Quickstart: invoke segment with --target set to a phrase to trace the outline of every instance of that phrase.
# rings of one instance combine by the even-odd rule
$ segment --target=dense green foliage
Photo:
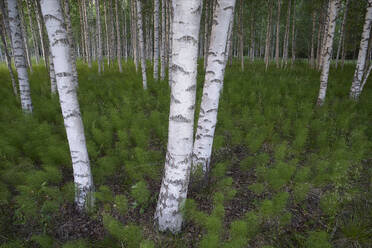
[[[72,213],[74,192],[70,157],[58,100],[50,95],[49,81],[44,67],[36,66],[31,78],[32,98],[35,110],[33,115],[24,115],[12,93],[7,70],[3,64],[0,68],[0,247],[210,247],[291,247],[350,247],[357,244],[366,248],[372,241],[372,184],[371,154],[372,90],[368,82],[358,104],[347,99],[354,66],[346,66],[343,71],[331,71],[330,84],[326,104],[320,108],[314,107],[319,85],[319,73],[299,63],[290,70],[278,70],[270,67],[266,73],[262,63],[248,64],[245,72],[239,72],[237,64],[227,70],[224,90],[220,104],[219,119],[215,137],[211,176],[208,180],[208,186],[192,185],[189,198],[184,207],[186,220],[184,232],[177,236],[156,233],[152,221],[164,163],[167,135],[169,103],[169,89],[166,82],[149,82],[149,91],[143,91],[139,74],[135,73],[134,64],[125,64],[124,73],[119,74],[114,67],[100,76],[85,65],[79,65],[79,97],[96,191],[96,208],[83,218]],[[203,74],[198,76],[198,102],[200,103]],[[78,230],[70,226],[82,226]]]

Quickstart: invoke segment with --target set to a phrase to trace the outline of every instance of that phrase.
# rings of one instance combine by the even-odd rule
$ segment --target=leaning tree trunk
[[[276,61],[276,65],[278,69],[280,66],[279,58],[280,54],[279,55],[280,35],[280,18],[281,4],[281,0],[278,0],[278,6],[277,17],[276,34],[276,50],[275,48],[276,54],[275,53]]]
[[[321,52],[319,68],[320,70],[323,66],[325,49],[326,49],[326,44],[328,37],[328,32],[330,20],[331,12],[330,14],[331,6],[330,8],[331,2],[332,1],[328,1],[328,6],[327,4],[327,0],[325,3],[328,7],[326,7],[324,12],[327,13],[324,15],[323,32],[322,43],[321,48]]]
[[[37,35],[35,34],[34,23],[32,17],[32,8],[31,1],[29,0],[27,0],[27,5],[28,9],[27,13],[28,13],[29,24],[31,32],[31,36],[32,38],[35,55],[37,64],[39,63],[40,59],[40,50],[37,38],[36,39]]]
[[[338,45],[337,53],[336,58],[335,65],[336,69],[338,67],[338,63],[340,54],[341,48],[344,44],[345,36],[345,27],[347,16],[348,11],[348,7],[350,0],[347,0],[345,4],[344,13],[342,24],[341,26],[340,37]]]
[[[143,87],[146,91],[147,87],[147,84],[146,67],[145,48],[143,36],[143,32],[142,13],[142,7],[141,0],[136,0],[137,2],[137,16],[138,34],[139,46],[141,63],[142,77],[143,83]]]
[[[154,65],[153,74],[154,80],[158,80],[159,78],[158,72],[159,68],[159,0],[154,0],[154,43]]]
[[[116,27],[117,33],[116,31],[117,37],[117,58],[119,70],[119,72],[122,72],[121,52],[121,35],[120,30],[119,13],[119,2],[120,1],[116,0],[115,12],[116,20]]]
[[[155,215],[155,222],[161,232],[168,230],[174,233],[181,231],[182,219],[181,207],[187,196],[188,183],[190,174],[193,142],[193,132],[196,92],[197,61],[198,55],[198,42],[202,2],[201,0],[174,0],[172,6],[174,13],[174,20],[172,24],[174,32],[172,41],[173,45],[173,64],[171,69],[173,72],[173,78],[171,90],[171,98],[169,120],[168,142],[164,176],[162,182]]]
[[[226,64],[226,55],[228,47],[227,45],[228,41],[230,21],[234,11],[235,0],[217,0],[217,4],[214,13],[208,57],[203,94],[200,110],[195,141],[193,149],[193,171],[196,166],[201,166],[204,173],[208,173],[210,162],[213,142],[215,129],[217,122],[217,117],[220,94],[223,86],[225,68]]]
[[[67,33],[63,19],[62,11],[59,0],[41,0],[41,6],[49,39],[50,46],[54,64],[57,82],[61,108],[67,135],[73,167],[74,179],[76,190],[75,201],[78,209],[82,210],[86,207],[92,207],[94,202],[93,199],[93,193],[94,189],[88,154],[86,146],[83,124],[80,112],[76,89],[74,83],[73,73],[70,52],[71,47],[68,40]]]
[[[31,99],[30,90],[25,53],[23,45],[23,34],[22,34],[20,21],[17,2],[16,0],[7,0],[8,8],[8,15],[11,34],[11,40],[12,44],[14,61],[16,69],[18,74],[19,88],[20,98],[21,100],[22,110],[31,114],[33,109]]]
[[[97,31],[96,35],[97,41],[98,48],[97,46],[98,54],[98,73],[101,74],[104,70],[103,56],[102,49],[102,35],[101,26],[101,22],[100,17],[101,19],[100,12],[100,2],[99,0],[95,0],[96,16],[96,21]]]
[[[361,93],[361,84],[365,68],[365,65],[367,56],[368,44],[370,37],[370,33],[372,21],[372,0],[368,0],[367,10],[365,18],[365,22],[363,28],[362,36],[360,44],[360,48],[359,50],[357,63],[351,88],[350,93],[350,98],[355,99],[353,100],[358,100]]]
[[[336,23],[337,13],[339,6],[340,0],[330,0],[329,9],[329,22],[327,30],[328,30],[325,46],[323,51],[322,68],[320,79],[320,88],[317,103],[317,105],[322,106],[325,100],[328,82],[330,63],[333,45],[334,35]]]
[[[3,45],[5,56],[6,63],[8,68],[11,81],[14,95],[17,97],[18,97],[18,92],[15,78],[13,70],[11,64],[11,58],[9,54],[8,47],[6,40],[6,38],[5,23],[4,25],[5,20],[1,20],[0,18],[0,26],[1,30],[0,34]],[[3,18],[5,18],[4,16],[3,14]]]

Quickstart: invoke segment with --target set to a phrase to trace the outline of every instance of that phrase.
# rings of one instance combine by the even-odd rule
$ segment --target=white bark
[[[334,35],[336,23],[337,14],[340,2],[340,0],[330,0],[329,9],[329,16],[328,29],[327,27],[328,33],[325,35],[327,36],[325,46],[323,50],[322,69],[320,79],[320,88],[318,97],[317,104],[321,106],[324,102],[325,100],[328,82],[330,63],[333,46]]]
[[[154,63],[153,76],[155,80],[158,80],[159,78],[159,72],[158,74],[159,66],[159,0],[154,0]]]
[[[292,58],[291,63],[293,66],[295,59],[295,47],[296,43],[295,42],[296,34],[295,30],[296,16],[295,17],[296,11],[296,0],[293,0],[293,14],[292,21],[293,19],[292,26]],[[332,55],[332,52],[331,53]]]
[[[276,61],[276,65],[278,69],[280,65],[279,62],[279,54],[280,36],[280,22],[281,4],[281,0],[278,0],[278,8],[277,15],[276,32],[276,50],[275,48],[276,55],[275,53]]]
[[[53,60],[52,55],[53,54],[49,53],[50,70],[51,89],[51,93],[54,94],[57,92],[57,86],[56,77],[55,73]]]
[[[350,93],[350,98],[355,99],[353,100],[358,100],[359,97],[361,92],[361,84],[365,68],[366,58],[367,56],[368,44],[370,37],[370,33],[372,21],[372,0],[368,0],[367,10],[365,18],[365,22],[363,28],[362,36],[361,40],[357,63],[351,88]]]
[[[0,26],[1,30],[0,34],[1,38],[4,48],[3,48],[5,56],[6,63],[8,68],[13,90],[14,95],[17,97],[18,97],[18,92],[15,78],[13,70],[11,64],[11,58],[8,51],[8,46],[6,41],[6,37],[5,24],[0,19]],[[3,18],[5,18],[4,15]],[[4,21],[5,23],[5,20]]]
[[[290,21],[291,13],[291,4],[292,0],[288,0],[287,16],[285,33],[283,45],[283,51],[282,66],[286,67],[288,62],[288,56],[289,38]]]
[[[104,71],[103,55],[102,50],[102,35],[101,26],[101,22],[100,17],[101,19],[100,12],[100,2],[99,0],[95,0],[96,16],[97,35],[97,42],[98,48],[97,46],[98,54],[98,72],[100,75],[102,71]]]
[[[23,43],[23,35],[21,31],[21,27],[19,15],[18,11],[17,0],[7,0],[8,6],[8,15],[11,34],[11,40],[12,44],[14,61],[17,73],[18,73],[19,89],[20,96],[22,108],[25,112],[31,113],[33,109],[31,97],[30,93],[30,89],[25,54]]]
[[[201,104],[197,128],[196,136],[193,149],[193,168],[201,165],[204,173],[209,172],[209,168],[215,129],[217,122],[217,117],[220,94],[223,87],[224,75],[227,58],[230,20],[234,12],[235,0],[217,0],[216,8],[214,13],[213,20],[208,57],[205,79]]]
[[[119,14],[119,2],[120,1],[116,0],[115,10],[116,22],[116,27],[117,33],[116,31],[117,37],[117,58],[119,70],[119,72],[122,72],[121,52],[121,35],[120,31]]]
[[[161,26],[162,24],[161,33],[161,46],[160,55],[161,65],[160,76],[161,80],[164,80],[165,78],[165,68],[166,64],[165,59],[165,55],[166,35],[166,27],[165,16],[166,18],[165,12],[166,8],[165,7],[165,1],[167,0],[162,0],[162,12],[161,17],[162,15],[162,20]]]
[[[316,20],[316,11],[314,10],[312,14],[312,32],[311,45],[310,60],[310,64],[313,69],[315,65],[314,52],[314,48],[315,36]]]
[[[345,36],[344,34],[345,30],[345,26],[347,18],[348,8],[348,7],[350,0],[347,0],[345,4],[344,13],[343,19],[340,32],[340,37],[338,45],[337,53],[336,58],[335,65],[336,69],[338,67],[338,63],[340,54],[341,48],[344,44]]]
[[[174,0],[172,5],[174,16],[174,20],[172,24],[174,32],[172,41],[173,45],[173,56],[172,75],[171,98],[169,120],[168,142],[164,173],[155,215],[155,222],[161,231],[169,230],[174,233],[181,231],[182,220],[181,207],[187,196],[187,192],[191,166],[193,141],[193,131],[196,91],[197,62],[198,54],[198,43],[202,2],[201,0]]]
[[[146,67],[145,48],[143,35],[142,18],[142,7],[141,0],[136,0],[137,2],[137,18],[138,32],[139,46],[141,63],[142,77],[143,83],[143,87],[146,91],[147,87],[147,84]]]
[[[75,201],[79,210],[83,210],[87,206],[91,207],[93,203],[93,181],[90,169],[90,164],[86,146],[83,124],[80,112],[76,89],[74,83],[73,73],[70,52],[70,47],[64,22],[59,0],[41,0],[41,6],[43,15],[45,22],[54,63],[61,108],[72,160],[74,179],[76,190]]]

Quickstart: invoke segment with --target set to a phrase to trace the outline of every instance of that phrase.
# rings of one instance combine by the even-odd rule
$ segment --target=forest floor
[[[115,67],[107,68],[103,75],[98,75],[96,65],[91,69],[79,62],[79,98],[96,192],[96,206],[87,214],[76,213],[73,202],[72,168],[58,98],[50,95],[48,75],[42,66],[35,66],[30,81],[34,112],[31,116],[23,114],[19,103],[13,95],[6,65],[0,66],[0,247],[214,247],[372,247],[372,87],[369,79],[358,103],[348,100],[348,94],[355,66],[348,63],[344,69],[331,69],[326,102],[322,107],[315,107],[319,86],[319,72],[309,68],[307,64],[298,63],[291,68],[277,69],[273,66],[266,71],[262,62],[252,64],[247,62],[245,71],[241,72],[238,62],[227,68],[214,141],[211,173],[207,180],[193,183],[190,187],[187,201],[184,208],[185,220],[183,231],[177,235],[156,232],[153,220],[162,175],[167,139],[169,104],[169,87],[165,81],[155,82],[150,78],[147,92],[142,89],[140,72],[136,73],[133,63],[124,64],[124,71],[121,75]],[[201,101],[203,73],[198,74],[197,107]],[[196,107],[196,120],[200,110]]]

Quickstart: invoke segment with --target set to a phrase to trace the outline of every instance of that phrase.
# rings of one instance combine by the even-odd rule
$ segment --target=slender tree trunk
[[[87,7],[86,0],[82,0],[83,17],[84,33],[85,47],[88,66],[90,68],[92,67],[90,43],[90,39],[88,22],[87,11]]]
[[[326,43],[328,38],[328,31],[330,20],[331,12],[330,14],[331,6],[330,8],[331,2],[331,1],[332,0],[328,1],[328,6],[325,10],[326,14],[323,16],[325,16],[325,20],[323,26],[324,26],[323,31],[322,43],[321,50],[320,65],[319,69],[321,69],[323,66],[324,55],[326,47]],[[325,6],[327,3],[327,2],[325,2]]]
[[[78,85],[78,77],[76,64],[76,60],[77,56],[75,53],[74,39],[73,37],[71,20],[70,15],[70,5],[69,0],[65,0],[64,3],[64,12],[66,29],[68,37],[69,43],[71,47],[70,51],[71,61],[73,63],[72,67],[74,80],[76,88]]]
[[[295,54],[296,46],[296,32],[295,28],[296,18],[295,13],[296,15],[296,0],[293,0],[293,14],[292,21],[293,19],[292,26],[292,58],[291,63],[293,66],[296,56],[296,52]]]
[[[269,0],[267,1],[269,9],[268,12],[267,25],[266,32],[265,55],[265,59],[266,71],[269,65],[270,59],[270,52],[271,34],[272,10],[272,4],[271,0]]]
[[[154,63],[153,76],[155,81],[159,80],[158,69],[159,71],[159,0],[154,0]]]
[[[283,56],[282,63],[283,67],[286,67],[288,62],[289,38],[290,23],[291,13],[291,4],[292,0],[288,0],[287,17],[286,23],[285,34],[283,45]]]
[[[243,28],[244,12],[244,7],[243,0],[240,0],[240,5],[239,22],[239,56],[241,60],[241,70],[244,71],[244,38],[243,34],[244,34]]]
[[[26,62],[25,53],[23,45],[23,36],[21,28],[20,20],[19,15],[17,1],[13,0],[7,0],[8,8],[8,15],[11,34],[11,39],[13,50],[13,54],[15,66],[18,74],[19,88],[22,110],[28,113],[32,113],[33,109],[32,104],[30,90],[28,75]]]
[[[173,47],[172,41],[173,37],[173,24],[172,26],[173,20],[173,16],[172,3],[171,1],[173,0],[169,0],[169,24],[170,22],[169,29],[169,36],[168,55],[169,59],[168,64],[168,68],[172,68],[173,64],[173,55],[172,51]],[[168,81],[170,88],[173,79],[172,77],[172,73],[173,71],[168,69]]]
[[[96,36],[98,47],[97,46],[98,54],[98,73],[101,74],[104,70],[104,65],[102,55],[102,35],[101,26],[101,22],[100,17],[101,19],[100,12],[100,2],[99,0],[95,0],[96,16],[97,36]]]
[[[255,57],[255,25],[254,21],[255,21],[254,15],[254,11],[253,10],[251,14],[251,18],[250,29],[251,27],[250,34],[250,57],[252,62],[254,61]]]
[[[235,0],[218,0],[213,18],[210,47],[205,77],[205,81],[203,91],[203,95],[200,110],[195,141],[193,149],[193,166],[201,166],[204,173],[207,173],[210,169],[210,162],[213,142],[215,129],[217,122],[217,117],[220,94],[223,87],[224,75],[226,63],[226,58],[230,21],[234,11]]]
[[[11,58],[9,54],[8,47],[6,40],[6,34],[4,21],[5,23],[5,18],[3,14],[3,20],[0,20],[0,24],[1,32],[0,34],[4,49],[6,63],[8,68],[12,85],[14,95],[18,98],[18,93],[17,86],[13,70],[11,64]]]
[[[162,7],[161,20],[161,44],[160,57],[161,61],[160,62],[161,66],[160,75],[161,80],[164,80],[165,78],[165,52],[166,46],[165,48],[166,40],[166,35],[165,37],[166,30],[165,30],[166,28],[165,15],[166,17],[165,10],[166,12],[165,3],[166,0],[161,0]]]
[[[37,23],[39,34],[39,35],[41,46],[42,57],[43,57],[46,68],[48,69],[48,54],[46,45],[44,40],[43,31],[43,24],[41,19],[41,15],[39,7],[38,0],[35,0],[35,12]]]
[[[123,49],[125,62],[129,61],[128,60],[128,41],[127,28],[126,13],[126,9],[127,7],[125,2],[124,1],[123,13],[123,21],[122,19],[123,25],[123,37]]]
[[[316,11],[314,10],[312,14],[312,32],[311,45],[310,60],[310,64],[311,68],[314,68],[315,64],[314,51],[315,35],[316,23]]]
[[[37,64],[39,63],[40,59],[40,49],[39,44],[38,42],[36,32],[35,34],[34,23],[32,17],[32,5],[30,0],[27,0],[28,12],[28,16],[31,33],[32,40],[35,53],[36,60]]]
[[[338,45],[337,53],[336,58],[335,65],[336,69],[338,66],[338,64],[341,48],[343,46],[345,38],[345,27],[347,16],[348,11],[348,7],[350,0],[346,0],[344,11],[344,14],[342,23],[341,28],[340,37]]]
[[[87,60],[85,48],[85,33],[84,28],[85,30],[84,19],[83,6],[82,1],[84,0],[78,0],[79,15],[80,29],[80,41],[81,53],[82,57],[86,63],[87,61]],[[69,1],[70,0],[66,0],[65,3]]]
[[[110,44],[110,31],[108,22],[107,5],[108,1],[111,1],[109,0],[104,0],[104,18],[105,22],[106,38],[106,51],[107,61],[108,67],[110,67],[111,61]]]
[[[108,7],[109,11],[110,18],[111,34],[110,40],[111,38],[111,46],[110,44],[111,53],[110,51],[112,58],[111,56],[111,61],[114,61],[115,56],[117,56],[116,50],[115,47],[115,24],[113,12],[114,6],[114,0],[110,0],[109,3]]]
[[[56,94],[57,90],[57,84],[55,72],[53,58],[52,59],[52,55],[50,52],[49,54],[50,68],[50,72],[51,88],[51,93],[52,95]]]
[[[208,55],[209,39],[209,15],[210,11],[209,2],[211,0],[205,0],[205,12],[204,19],[205,17],[204,24],[204,55],[203,68],[206,69],[207,59]]]
[[[280,52],[279,48],[280,42],[280,22],[281,4],[281,0],[278,0],[277,22],[276,29],[276,50],[275,48],[276,54],[275,53],[276,61],[276,65],[278,69],[280,66],[280,62],[279,58],[280,54],[279,52]]]
[[[142,73],[143,87],[146,91],[147,87],[147,83],[146,68],[145,47],[144,44],[143,33],[142,11],[142,7],[141,0],[136,0],[137,4],[137,19],[138,31],[139,45],[140,51],[141,67]]]
[[[320,87],[319,94],[317,102],[317,105],[322,106],[325,100],[328,82],[329,70],[332,51],[333,45],[334,36],[338,7],[339,9],[340,0],[330,0],[329,9],[329,20],[328,29],[327,27],[328,32],[326,35],[327,37],[324,50],[322,68],[320,80]]]
[[[31,57],[30,51],[28,43],[27,34],[27,30],[25,24],[24,12],[23,11],[22,1],[20,1],[18,2],[19,8],[19,13],[20,17],[21,29],[23,36],[23,40],[24,48],[26,52],[26,59],[28,67],[29,68],[31,73],[33,72]]]
[[[172,22],[174,33],[172,41],[173,45],[173,65],[171,69],[173,72],[173,80],[171,90],[171,98],[169,120],[168,142],[164,176],[162,182],[155,215],[155,222],[160,231],[170,231],[174,233],[181,231],[182,219],[181,206],[186,199],[191,165],[193,141],[193,132],[196,92],[197,61],[198,49],[198,42],[202,4],[202,0],[174,0],[172,7],[174,11],[174,21]]]
[[[69,43],[67,33],[63,19],[61,6],[59,0],[41,0],[41,5],[49,39],[55,70],[57,80],[59,97],[71,155],[74,175],[74,179],[76,190],[75,201],[78,209],[82,210],[86,207],[92,207],[94,203],[93,196],[94,189],[92,176],[90,168],[90,164],[85,140],[84,129],[79,106],[76,89],[74,83],[73,73],[70,52],[71,47]]]
[[[365,22],[363,28],[362,36],[359,50],[357,63],[351,88],[350,93],[350,98],[355,99],[353,100],[358,100],[361,93],[361,84],[363,77],[367,55],[368,47],[368,43],[370,38],[370,34],[372,22],[372,0],[368,0],[367,10],[365,18]]]
[[[119,72],[122,72],[121,54],[121,36],[119,18],[119,2],[120,1],[116,0],[115,9],[116,23],[116,27],[117,33],[116,31],[117,37],[117,58],[119,70]]]

